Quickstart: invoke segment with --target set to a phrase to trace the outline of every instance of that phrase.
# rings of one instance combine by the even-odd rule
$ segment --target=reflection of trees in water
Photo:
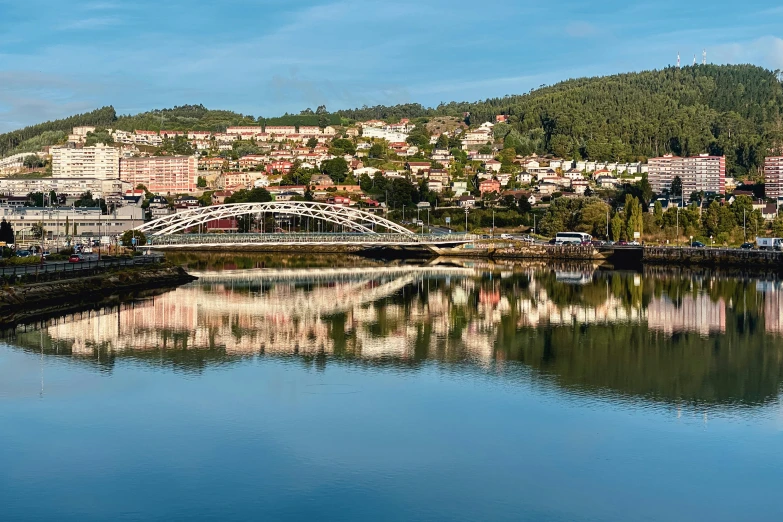
[[[555,378],[560,385],[595,390],[610,390],[623,394],[673,402],[757,404],[777,398],[783,379],[783,349],[778,340],[761,334],[745,335],[734,333],[706,338],[693,334],[677,334],[671,337],[651,331],[641,325],[593,325],[585,327],[576,325],[535,331],[531,329],[514,332],[501,338],[496,346],[505,359],[517,361]]]
[[[166,260],[194,271],[247,269],[262,268],[327,268],[344,267],[383,266],[380,262],[374,261],[355,255],[276,253],[252,252],[240,254],[225,252],[212,252],[208,253],[194,252],[166,252]]]
[[[239,285],[219,291],[194,284],[187,300],[206,300],[231,305],[231,295],[251,304],[233,313],[216,307],[188,316],[195,321],[192,326],[172,324],[162,327],[135,325],[138,339],[155,339],[153,344],[117,350],[115,340],[85,340],[80,359],[101,369],[110,369],[121,359],[179,371],[201,371],[207,367],[234,363],[258,355],[278,357],[321,370],[330,364],[416,369],[430,360],[461,371],[491,368],[498,373],[515,376],[518,368],[530,368],[566,389],[575,388],[593,393],[603,391],[668,402],[760,404],[777,396],[783,371],[783,350],[763,314],[771,299],[757,290],[755,280],[701,276],[649,275],[627,272],[595,272],[585,284],[566,284],[558,280],[556,272],[548,268],[510,270],[506,266],[502,271],[482,270],[473,277],[421,277],[385,297],[314,318],[296,316],[288,318],[286,329],[304,332],[305,345],[270,346],[259,334],[259,327],[269,324],[269,319],[255,314],[253,305],[274,297],[275,285]],[[695,305],[720,314],[709,316],[715,331],[685,317],[682,325],[668,324],[665,315],[655,323],[645,312],[662,309],[678,318]],[[66,355],[76,353],[72,341],[43,335],[43,353]],[[329,284],[289,284],[279,296],[306,295],[329,288]],[[13,343],[36,351],[40,350],[41,332],[18,332]],[[613,307],[634,312],[620,322],[595,311]],[[201,329],[197,337],[191,328]]]

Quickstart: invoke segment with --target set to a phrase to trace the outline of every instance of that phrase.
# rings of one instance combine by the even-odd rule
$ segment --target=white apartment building
[[[366,138],[384,139],[391,143],[394,142],[406,142],[408,135],[404,133],[368,126],[362,128],[362,136]]]
[[[765,188],[765,197],[775,199],[783,197],[783,157],[779,156],[774,157],[769,157],[765,158],[764,170]]]
[[[39,153],[22,153],[16,154],[0,159],[0,173],[6,173],[18,171],[24,167],[24,159],[29,156],[34,156],[43,157],[44,153],[37,152]]]
[[[675,177],[679,177],[682,183],[682,197],[687,198],[694,192],[702,191],[706,193],[719,194],[725,193],[725,157],[703,154],[698,156],[682,158],[671,155],[667,155],[657,158],[649,158],[648,163],[648,178],[654,192],[659,193],[671,190],[671,184]]]
[[[77,198],[89,191],[96,198],[105,198],[108,202],[113,196],[121,195],[128,186],[117,179],[102,180],[95,178],[46,178],[24,179],[17,178],[7,179],[0,179],[0,193],[18,197],[37,192],[48,193],[52,191],[70,198]]]
[[[197,188],[198,160],[197,156],[155,156],[151,157],[134,157],[121,159],[119,175],[120,179],[130,184],[134,188],[140,184],[145,185],[150,192],[162,194],[178,194],[194,192]]]
[[[79,148],[55,147],[51,148],[52,162],[52,178],[80,178],[113,179],[119,178],[119,166],[120,150],[114,147],[99,144],[95,146]]]

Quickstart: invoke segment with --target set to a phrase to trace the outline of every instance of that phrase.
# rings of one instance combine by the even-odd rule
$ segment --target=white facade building
[[[52,162],[52,176],[56,178],[91,178],[104,180],[119,178],[119,168],[120,150],[114,147],[99,144],[92,147],[75,148],[55,147],[51,148]]]

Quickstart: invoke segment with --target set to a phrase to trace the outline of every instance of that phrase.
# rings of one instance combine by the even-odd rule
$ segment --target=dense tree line
[[[28,140],[33,139],[47,133],[55,139],[63,139],[66,133],[70,133],[73,127],[85,125],[110,127],[116,118],[114,107],[108,106],[97,110],[35,125],[11,132],[0,134],[0,156],[5,156]],[[42,146],[50,145],[54,143],[43,143]]]
[[[190,130],[197,130],[215,132],[224,132],[228,126],[243,125],[258,125],[257,120],[253,116],[222,110],[212,110],[200,105],[185,105],[172,108],[155,110],[134,115],[119,116],[112,128],[128,131],[138,130],[177,130],[181,131]]]

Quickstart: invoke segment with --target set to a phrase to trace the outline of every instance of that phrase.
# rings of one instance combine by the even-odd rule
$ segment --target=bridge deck
[[[455,245],[473,242],[478,236],[467,234],[433,234],[423,235],[346,233],[324,234],[300,233],[272,233],[264,234],[244,233],[238,234],[187,234],[155,235],[149,236],[149,246],[156,248],[192,248],[226,246],[295,246],[318,245],[330,246],[345,245],[357,245],[370,247],[381,246],[426,246]]]

